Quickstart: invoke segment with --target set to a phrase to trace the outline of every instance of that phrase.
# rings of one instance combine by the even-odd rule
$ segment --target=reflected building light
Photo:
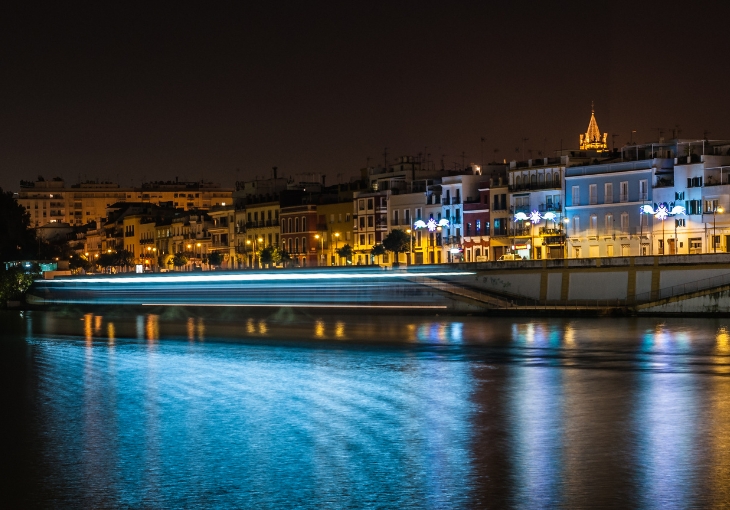
[[[565,326],[564,337],[565,346],[572,348],[576,347],[575,332],[575,328],[571,325],[573,324],[569,324]]]
[[[450,342],[462,343],[463,339],[463,323],[457,322],[453,322],[450,327]]]
[[[258,332],[263,335],[267,334],[268,329],[267,326],[266,322],[264,320],[260,320],[258,324]]]
[[[98,334],[101,330],[102,322],[102,316],[95,316],[94,319],[94,333]]]
[[[204,322],[202,318],[198,318],[197,325],[197,337],[199,341],[204,341],[205,339],[205,327]]]
[[[148,314],[146,322],[146,337],[148,341],[155,341],[159,339],[159,333],[158,316],[153,314]]]
[[[187,320],[187,337],[190,342],[193,342],[195,339],[195,326],[194,319],[190,316]]]
[[[107,325],[107,333],[109,344],[109,345],[113,345],[115,341],[115,327],[113,323],[109,322]]]
[[[136,329],[137,339],[140,340],[144,340],[145,327],[144,324],[145,319],[143,315],[137,315],[136,320]]]
[[[315,332],[314,330],[315,337],[319,338],[323,338],[325,334],[325,325],[323,321],[319,320],[318,319],[315,323]]]
[[[722,327],[717,330],[716,338],[717,350],[719,354],[726,355],[730,353],[730,335],[726,327]]]
[[[335,327],[335,336],[340,339],[344,339],[345,337],[345,323],[341,321],[337,321]]]
[[[253,319],[249,318],[247,321],[246,326],[246,330],[248,334],[253,334],[256,332],[255,325]]]
[[[87,342],[91,342],[93,338],[92,326],[93,318],[93,314],[85,314],[83,319],[84,323],[84,337]]]

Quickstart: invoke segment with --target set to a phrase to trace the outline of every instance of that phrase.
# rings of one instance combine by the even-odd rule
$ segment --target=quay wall
[[[459,264],[459,270],[474,271],[476,275],[455,277],[453,281],[478,289],[515,297],[531,299],[546,303],[573,301],[613,300],[629,303],[649,301],[658,298],[660,290],[684,284],[690,284],[724,275],[730,275],[730,252],[719,254],[599,258],[591,259],[561,259],[524,261],[512,261]]]

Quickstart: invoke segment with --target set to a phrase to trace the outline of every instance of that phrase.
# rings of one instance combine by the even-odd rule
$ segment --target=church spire
[[[591,116],[588,127],[587,132],[580,135],[580,150],[596,150],[600,152],[608,150],[607,143],[607,139],[608,133],[603,133],[602,136],[598,126],[595,117],[594,103],[592,101],[591,106]]]

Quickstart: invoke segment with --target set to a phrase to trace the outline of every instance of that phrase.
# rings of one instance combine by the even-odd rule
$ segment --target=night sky
[[[143,180],[206,179],[230,186],[235,181],[270,175],[274,165],[284,177],[321,172],[332,183],[353,178],[367,162],[382,162],[385,146],[390,158],[429,152],[437,167],[460,165],[465,151],[467,163],[485,161],[521,158],[524,137],[525,158],[563,148],[577,148],[579,133],[586,131],[593,100],[600,131],[616,134],[616,146],[628,142],[632,128],[638,141],[656,140],[662,127],[667,138],[678,124],[683,138],[730,138],[728,95],[730,88],[730,10],[723,1],[704,9],[700,3],[532,2],[415,2],[374,4],[367,2],[332,4],[263,2],[234,10],[191,10],[179,5],[154,10],[108,7],[14,12],[3,7],[1,45],[0,188],[17,191],[20,178],[103,179],[138,185]]]

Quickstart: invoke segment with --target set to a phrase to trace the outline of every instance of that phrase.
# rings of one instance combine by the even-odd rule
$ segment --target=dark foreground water
[[[522,508],[618,506],[630,508],[728,507],[730,498],[730,324],[727,320],[442,318],[311,315],[283,310],[271,315],[202,317],[174,309],[157,314],[60,312],[0,313],[0,390],[2,410],[2,484],[0,502],[3,507],[242,508]]]

